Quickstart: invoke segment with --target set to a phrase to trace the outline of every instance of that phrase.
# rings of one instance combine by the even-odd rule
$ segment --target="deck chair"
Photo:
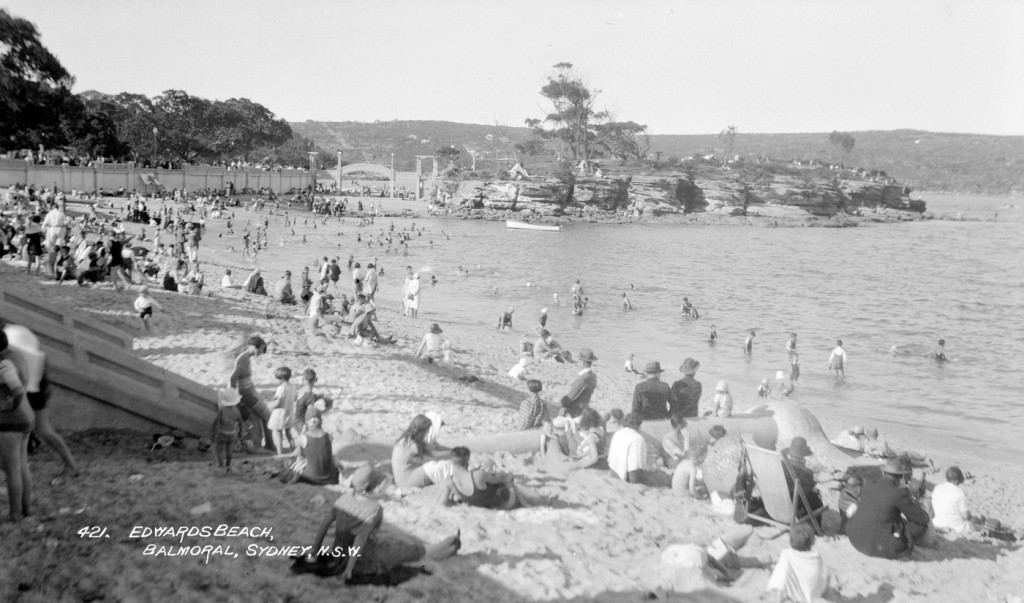
[[[826,511],[824,506],[802,517],[797,517],[798,503],[803,503],[803,509],[810,509],[810,505],[805,494],[797,485],[794,472],[784,457],[778,452],[761,448],[745,437],[743,458],[741,462],[741,468],[752,473],[764,504],[764,513],[752,512],[747,513],[748,519],[786,529],[807,521],[818,536],[824,534],[819,517]],[[794,485],[791,492],[787,480],[787,475]]]

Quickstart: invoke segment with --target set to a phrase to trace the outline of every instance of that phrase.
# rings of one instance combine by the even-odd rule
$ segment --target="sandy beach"
[[[548,500],[544,505],[511,511],[437,506],[428,492],[384,496],[385,527],[432,543],[461,529],[463,548],[455,558],[427,566],[429,572],[395,587],[345,586],[340,579],[292,575],[287,556],[248,553],[247,546],[307,546],[337,491],[329,487],[285,485],[275,478],[285,461],[262,456],[241,456],[232,475],[223,475],[190,437],[178,448],[152,450],[152,434],[100,431],[69,435],[69,443],[82,468],[80,477],[53,481],[61,462],[45,444],[31,459],[37,515],[17,525],[0,524],[0,601],[146,601],[150,600],[305,601],[342,596],[361,601],[697,600],[706,601],[762,601],[770,570],[750,567],[732,586],[717,587],[686,571],[662,567],[660,552],[673,543],[706,543],[735,526],[731,518],[716,515],[709,502],[676,499],[670,490],[626,484],[605,471],[582,470],[565,477],[544,472],[535,455],[495,454],[493,461]],[[404,319],[395,301],[402,282],[396,257],[382,286],[378,330],[396,336],[396,345],[356,344],[350,339],[307,335],[301,308],[217,286],[224,267],[232,267],[240,283],[246,266],[215,237],[225,231],[224,222],[211,219],[201,252],[210,297],[192,297],[153,289],[160,305],[153,334],[143,334],[131,306],[136,290],[117,290],[109,283],[87,289],[26,276],[21,263],[0,262],[3,285],[69,307],[136,334],[135,351],[142,359],[216,389],[226,386],[232,359],[227,352],[253,333],[269,341],[268,353],[252,363],[261,395],[272,395],[274,368],[288,365],[296,375],[312,367],[337,402],[325,425],[335,438],[395,439],[418,412],[438,411],[446,421],[440,438],[509,433],[527,388],[505,374],[516,361],[516,344],[529,325],[508,333],[466,324],[441,324],[454,349],[454,366],[424,364],[413,355],[432,318]],[[840,601],[1021,601],[1024,596],[1024,554],[1017,545],[989,539],[941,540],[935,549],[917,549],[907,561],[867,558],[836,533],[835,492],[824,482],[819,486],[833,510],[825,515],[826,536],[814,545],[831,568]],[[886,431],[891,447],[925,454],[936,469],[927,475],[930,483],[943,482],[942,471],[955,463],[976,476],[964,485],[973,512],[1001,519],[1006,526],[1024,526],[1024,464],[987,459],[984,450],[948,450],[913,433]],[[272,537],[185,537],[183,544],[231,546],[230,555],[163,557],[143,554],[148,545],[178,545],[177,538],[131,537],[136,526],[222,526],[270,528]],[[599,385],[591,404],[599,410],[628,409],[637,378],[596,348]],[[528,374],[544,381],[544,399],[553,404],[574,380],[579,366],[545,362],[532,364]],[[739,556],[769,566],[789,541],[775,529],[759,527]],[[293,283],[314,252],[306,249],[294,253]],[[817,416],[830,437],[848,426]],[[99,538],[78,531],[89,525],[107,529]],[[403,202],[385,200],[385,210],[398,212]],[[715,385],[704,379],[705,404]],[[440,230],[439,222],[422,219],[429,230]],[[269,290],[280,275],[265,274]],[[572,341],[560,340],[574,355],[578,350]],[[661,360],[672,369],[683,357]],[[343,460],[346,473],[357,465]],[[435,296],[424,303],[444,304]]]

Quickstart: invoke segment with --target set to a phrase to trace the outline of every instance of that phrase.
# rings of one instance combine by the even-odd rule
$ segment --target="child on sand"
[[[812,529],[808,526],[801,524],[790,528],[790,548],[783,550],[768,582],[767,591],[776,593],[775,601],[815,601],[824,596],[829,587],[830,573],[819,553],[811,550],[815,539]]]
[[[226,472],[230,472],[230,468],[232,457],[232,447],[241,430],[242,417],[238,407],[240,396],[234,390],[221,390],[220,395],[220,407],[212,425],[211,432],[215,457],[218,467],[226,467]]]
[[[317,373],[312,369],[306,369],[303,374],[304,386],[298,393],[292,420],[293,437],[300,431],[305,431],[308,415],[315,414],[321,414],[333,406],[333,400],[329,397],[316,393],[314,389],[318,379]]]
[[[522,431],[539,428],[552,421],[551,420],[546,402],[539,396],[542,389],[542,382],[535,379],[531,379],[527,381],[527,386],[532,395],[521,403],[519,410],[516,428]]]
[[[280,367],[275,370],[274,376],[279,382],[273,401],[268,405],[271,410],[268,426],[271,432],[275,448],[278,455],[283,454],[283,439],[287,438],[292,448],[294,448],[294,441],[287,428],[291,421],[294,413],[297,396],[297,387],[289,382],[293,372],[287,367]]]
[[[716,393],[713,399],[714,408],[712,413],[713,417],[726,418],[730,417],[733,409],[733,399],[729,392],[728,383],[724,380],[720,380],[716,387]]]
[[[634,363],[635,354],[629,353],[626,361],[624,364],[624,370],[631,373],[638,374],[644,374],[635,368]]]
[[[139,295],[134,304],[134,309],[139,313],[139,317],[143,325],[146,332],[150,332],[150,320],[153,314],[153,305],[162,310],[162,306],[154,299],[150,295],[149,287],[144,285],[140,289]]]

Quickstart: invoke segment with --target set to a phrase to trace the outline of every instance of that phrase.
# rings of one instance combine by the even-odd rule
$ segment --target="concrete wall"
[[[53,413],[53,421],[59,428],[75,431],[101,426],[149,429],[153,425],[175,428],[194,435],[206,435],[217,410],[217,395],[212,389],[158,367],[135,356],[133,350],[133,338],[130,334],[90,318],[9,289],[0,290],[0,319],[27,327],[36,334],[47,356],[49,380],[56,386],[55,406],[64,410]]]
[[[90,167],[79,167],[30,164],[23,160],[0,159],[0,187],[5,188],[13,184],[34,185],[38,187],[55,185],[68,194],[72,189],[90,191],[102,188],[112,192],[123,186],[128,191],[134,189],[141,193],[154,192],[155,187],[146,185],[141,178],[141,174],[153,174],[166,189],[226,189],[228,182],[233,182],[237,191],[248,187],[257,190],[266,186],[278,193],[283,193],[293,188],[300,189],[310,184],[311,172],[296,170],[285,170],[278,172],[270,172],[251,170],[228,170],[224,168],[207,166],[188,166],[175,170],[143,168],[126,164],[105,163]]]

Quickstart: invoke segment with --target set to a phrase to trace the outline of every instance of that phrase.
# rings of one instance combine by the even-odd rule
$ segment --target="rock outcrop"
[[[685,173],[667,173],[617,174],[606,178],[581,177],[572,184],[553,178],[536,178],[513,181],[468,181],[443,183],[442,188],[450,193],[455,206],[469,209],[484,209],[528,216],[556,216],[568,214],[598,219],[602,213],[610,216],[640,213],[650,215],[705,212],[716,216],[756,216],[790,220],[813,220],[876,208],[919,213],[924,211],[924,202],[910,200],[906,189],[898,185],[856,180],[835,180],[831,173],[762,168],[757,166],[760,171],[736,169],[707,169]]]

